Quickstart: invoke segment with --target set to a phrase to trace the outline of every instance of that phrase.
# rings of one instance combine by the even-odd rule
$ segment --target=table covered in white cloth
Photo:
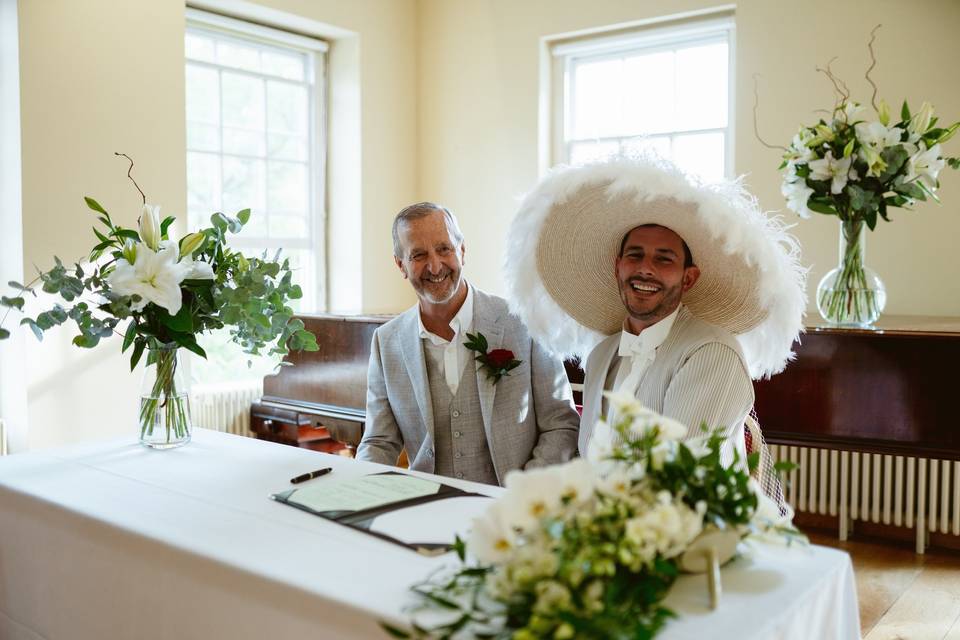
[[[452,554],[431,558],[268,499],[269,494],[289,488],[289,477],[324,466],[335,467],[330,477],[347,478],[384,470],[382,466],[200,429],[190,445],[171,451],[149,451],[130,439],[0,458],[0,636],[3,640],[218,639],[386,638],[378,622],[404,623],[404,607],[414,601],[407,588],[443,564],[456,562]],[[680,615],[661,633],[661,639],[843,639],[860,637],[856,598],[850,559],[842,552],[816,546],[803,548],[765,548],[731,562],[723,571],[723,600],[719,610],[710,612],[703,576],[681,576],[666,603]],[[482,485],[449,481],[475,491]]]

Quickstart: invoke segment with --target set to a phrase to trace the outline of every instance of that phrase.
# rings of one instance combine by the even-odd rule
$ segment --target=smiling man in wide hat
[[[627,392],[648,407],[688,426],[688,437],[698,435],[700,424],[723,429],[727,437],[725,454],[731,461],[734,449],[744,454],[744,423],[753,408],[752,378],[767,377],[782,370],[791,355],[791,346],[802,326],[805,271],[798,263],[798,245],[778,218],[767,217],[737,182],[704,185],[658,157],[618,158],[577,167],[561,167],[550,174],[526,197],[510,231],[506,273],[512,309],[524,321],[533,336],[561,356],[587,356],[579,448],[585,456],[598,417],[609,414],[603,391]]]

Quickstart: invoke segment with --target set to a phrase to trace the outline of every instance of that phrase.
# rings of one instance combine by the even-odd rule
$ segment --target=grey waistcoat
[[[435,474],[494,485],[498,483],[483,425],[475,366],[471,360],[464,368],[456,395],[452,395],[440,367],[434,366],[432,358],[425,358],[434,421],[435,449]]]

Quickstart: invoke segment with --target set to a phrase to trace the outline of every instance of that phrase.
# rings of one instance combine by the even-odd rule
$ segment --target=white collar
[[[471,329],[473,320],[473,290],[465,280],[464,284],[467,288],[467,294],[463,303],[457,313],[451,321],[450,326],[454,332],[454,340]],[[417,315],[420,338],[428,339],[433,344],[437,346],[446,345],[450,342],[435,334],[427,330],[424,325],[418,302],[418,310]]]
[[[640,334],[634,334],[622,329],[618,352],[618,356],[637,356],[643,354],[652,354],[666,339],[678,314],[680,306],[678,305],[674,312],[656,323],[642,330]],[[624,327],[628,326],[625,319]]]

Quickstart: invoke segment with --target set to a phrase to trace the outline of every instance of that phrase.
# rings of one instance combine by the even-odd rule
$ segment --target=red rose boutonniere
[[[488,343],[484,335],[478,332],[477,334],[466,333],[468,339],[465,344],[466,348],[479,354],[475,359],[479,363],[489,379],[495,384],[505,375],[509,375],[509,371],[519,366],[523,362],[515,358],[515,354],[511,351],[506,349],[495,349],[488,352]]]

